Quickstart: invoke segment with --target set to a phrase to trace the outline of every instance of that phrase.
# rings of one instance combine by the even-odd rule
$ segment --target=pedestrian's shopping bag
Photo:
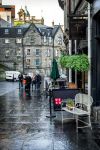
[[[23,82],[24,86],[26,84],[26,80],[24,78]]]

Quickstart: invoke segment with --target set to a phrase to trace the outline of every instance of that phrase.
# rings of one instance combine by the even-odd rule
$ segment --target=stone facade
[[[15,6],[13,5],[2,5],[2,0],[0,3],[0,27],[9,27],[14,26],[15,10]]]
[[[9,67],[11,69],[18,70],[25,73],[31,72],[35,72],[38,69],[41,73],[41,74],[45,75],[45,74],[49,75],[50,73],[51,64],[53,57],[59,58],[61,54],[61,50],[65,50],[65,46],[63,40],[63,32],[60,25],[52,27],[44,26],[46,25],[34,24],[27,24],[17,27],[7,28],[0,28],[0,63],[4,64],[4,65]],[[53,49],[54,51],[54,57],[53,54]]]

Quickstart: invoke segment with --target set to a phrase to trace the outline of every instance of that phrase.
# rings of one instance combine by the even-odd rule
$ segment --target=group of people
[[[23,74],[19,74],[18,79],[19,77],[19,89],[23,87],[25,84],[25,91],[28,91],[26,90],[30,91],[31,87],[32,84],[32,91],[34,87],[34,89],[40,89],[41,82],[42,78],[41,80],[41,75],[37,72],[36,71],[36,75],[32,77],[28,75],[24,75],[26,76],[24,78]]]

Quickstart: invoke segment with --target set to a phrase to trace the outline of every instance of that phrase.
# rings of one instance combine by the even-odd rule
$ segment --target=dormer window
[[[9,29],[5,29],[5,34],[9,34]]]
[[[52,43],[52,37],[49,37],[49,43]]]
[[[22,34],[22,30],[20,29],[18,29],[18,34]]]
[[[62,37],[60,35],[58,38],[58,44],[61,45],[62,43]]]
[[[47,41],[47,39],[45,35],[44,37],[44,43],[48,42]]]

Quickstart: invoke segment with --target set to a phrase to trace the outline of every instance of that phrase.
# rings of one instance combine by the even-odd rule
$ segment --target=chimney
[[[0,0],[0,5],[2,5],[2,0]]]
[[[52,21],[52,27],[54,27],[54,21]]]

